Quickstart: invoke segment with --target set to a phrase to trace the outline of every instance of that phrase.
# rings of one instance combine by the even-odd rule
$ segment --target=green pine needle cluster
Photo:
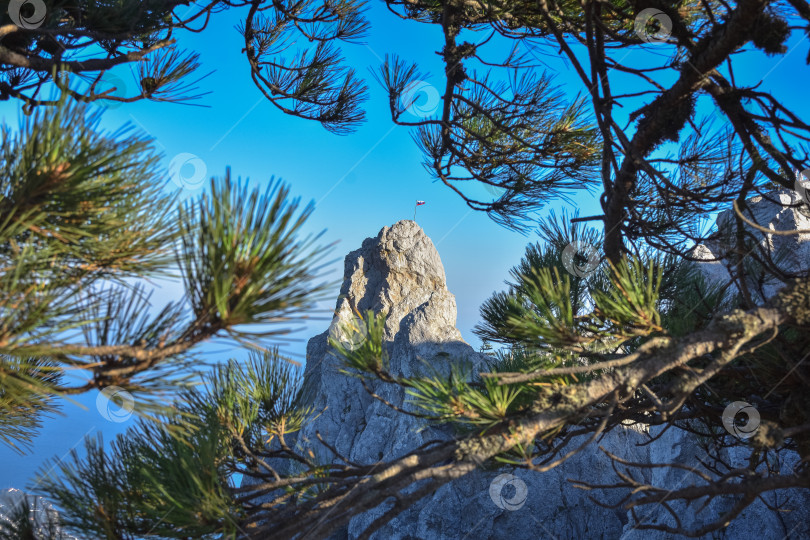
[[[316,304],[325,290],[320,263],[326,251],[318,244],[320,235],[302,235],[302,229],[313,208],[291,197],[289,187],[273,180],[261,191],[227,174],[223,180],[211,179],[211,191],[180,206],[157,166],[158,157],[148,140],[126,128],[110,133],[99,128],[100,117],[82,105],[69,102],[26,118],[17,131],[3,130],[4,147],[0,155],[0,289],[4,290],[0,304],[0,441],[21,451],[26,450],[46,414],[59,412],[59,398],[116,385],[133,395],[136,413],[145,417],[164,413],[174,394],[189,384],[206,365],[196,352],[197,345],[212,339],[228,339],[256,351],[267,350],[265,342],[292,330],[302,313]],[[142,280],[156,277],[185,286],[185,299],[158,306]]]
[[[246,362],[229,361],[205,376],[202,384],[182,392],[171,413],[162,417],[160,423],[143,420],[106,446],[101,439],[87,438],[83,452],[72,451],[68,458],[45,464],[34,489],[57,503],[61,510],[61,523],[65,530],[107,540],[148,536],[162,538],[233,538],[239,535],[239,523],[245,511],[239,500],[236,475],[265,472],[257,462],[257,454],[264,454],[267,443],[298,431],[309,411],[298,406],[301,377],[301,371],[274,351],[266,354],[253,353]]]

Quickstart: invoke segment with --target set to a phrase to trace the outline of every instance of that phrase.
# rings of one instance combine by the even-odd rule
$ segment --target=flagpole
[[[425,204],[425,201],[418,200],[417,199],[415,203],[413,221],[415,222],[416,213],[418,206]]]

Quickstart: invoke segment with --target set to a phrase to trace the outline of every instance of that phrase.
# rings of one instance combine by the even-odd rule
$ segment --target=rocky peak
[[[340,339],[340,329],[368,311],[387,314],[384,339],[390,360],[390,372],[407,377],[432,368],[444,373],[452,361],[469,362],[471,368],[480,369],[484,359],[464,341],[455,326],[456,312],[455,297],[447,290],[445,274],[438,252],[430,239],[414,221],[404,220],[382,229],[376,237],[366,239],[358,249],[345,257],[343,282],[329,329],[308,342],[304,385],[312,406],[321,414],[301,431],[302,440],[316,441],[316,431],[326,438],[344,455],[355,461],[373,461],[393,458],[422,443],[413,418],[397,413],[369,395],[360,382],[339,372],[342,366],[327,343],[329,334]],[[369,382],[377,393],[395,405],[409,408],[401,388]],[[335,459],[321,448],[320,459]]]
[[[345,323],[368,310],[387,313],[386,339],[393,341],[399,332],[402,321],[406,316],[418,310],[424,311],[430,309],[433,315],[441,315],[441,319],[429,328],[422,328],[424,341],[436,337],[445,342],[450,338],[461,340],[460,334],[455,329],[456,309],[454,297],[447,290],[445,272],[438,253],[431,240],[414,221],[402,220],[389,227],[384,227],[376,237],[366,239],[360,248],[347,254],[344,264],[344,278],[330,330],[340,323]]]
[[[317,440],[316,431],[343,456],[354,462],[366,464],[396,458],[428,441],[452,436],[441,427],[430,427],[417,418],[398,412],[370,396],[357,379],[341,373],[342,366],[327,343],[330,334],[340,339],[340,328],[368,310],[388,313],[384,338],[392,373],[409,376],[432,370],[444,371],[453,363],[468,363],[471,370],[484,371],[486,359],[464,342],[455,326],[456,308],[454,296],[447,290],[444,270],[435,246],[415,222],[407,220],[385,228],[346,256],[343,282],[329,329],[308,341],[304,382],[308,404],[316,413],[296,437],[296,444],[311,449],[323,464],[338,459]],[[481,469],[447,484],[400,514],[371,537],[377,540],[447,539],[466,538],[525,540],[539,538],[619,538],[623,540],[663,540],[668,534],[635,529],[625,511],[600,507],[590,500],[588,492],[574,488],[568,479],[582,479],[595,484],[610,484],[618,481],[608,459],[593,444],[558,467],[542,474],[517,468]],[[619,427],[602,436],[599,445],[632,462],[660,463],[675,462],[690,468],[702,455],[696,438],[677,429],[661,434],[659,428],[650,429],[650,434],[663,435],[652,445],[644,429]],[[796,525],[807,521],[807,512],[798,511],[779,520],[758,501],[715,538],[734,540],[753,537],[778,540],[792,528],[797,537],[807,538],[807,527]],[[383,506],[355,517],[346,529],[337,533],[332,540],[355,538],[389,507]],[[698,523],[731,509],[731,500],[714,502],[702,515],[679,503],[675,507],[686,525],[691,521]],[[650,481],[674,489],[693,479],[683,470],[655,469]],[[370,388],[383,399],[401,408],[410,408],[400,387],[369,381]],[[619,493],[600,494],[599,498],[607,504],[619,503]],[[574,438],[560,455],[583,444],[585,435]],[[674,524],[669,513],[656,509],[657,521]],[[798,495],[793,510],[807,506],[807,497]],[[506,483],[512,487],[508,495],[501,493]],[[775,502],[769,494],[765,497],[771,505]]]

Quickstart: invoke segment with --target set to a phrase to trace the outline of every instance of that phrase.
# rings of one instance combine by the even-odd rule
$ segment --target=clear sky
[[[311,231],[327,230],[323,241],[335,243],[330,278],[336,282],[341,278],[343,257],[384,226],[412,217],[416,199],[428,202],[417,210],[417,221],[435,243],[445,267],[449,291],[457,296],[458,326],[464,338],[476,348],[481,344],[471,331],[479,320],[478,307],[493,291],[501,289],[509,268],[518,262],[528,241],[536,241],[536,235],[523,236],[495,224],[484,214],[470,211],[460,198],[443,185],[432,182],[421,164],[421,155],[406,127],[396,127],[390,120],[386,93],[369,75],[390,52],[419,63],[422,71],[432,73],[426,82],[441,85],[441,67],[437,53],[444,42],[439,28],[396,19],[380,1],[371,3],[368,15],[373,25],[365,44],[345,46],[344,53],[361,76],[367,76],[371,99],[366,104],[368,121],[354,134],[336,137],[315,123],[284,115],[263,97],[250,78],[241,35],[235,29],[244,11],[218,14],[204,33],[178,35],[181,46],[201,52],[201,73],[214,72],[200,83],[201,89],[212,92],[197,102],[208,107],[146,102],[116,106],[106,111],[103,123],[112,130],[128,122],[153,137],[167,168],[176,155],[191,154],[203,162],[208,176],[222,176],[228,165],[234,174],[263,185],[274,175],[289,183],[294,194],[317,204],[307,228]],[[106,441],[132,423],[107,421],[96,408],[96,393],[77,398],[87,409],[68,403],[63,408],[65,415],[48,421],[35,442],[35,452],[22,457],[0,445],[0,487],[24,487],[46,458],[62,457],[88,434],[103,433]],[[765,86],[793,89],[782,93],[800,111],[806,97],[806,68],[807,41],[795,48],[798,38],[791,43],[791,53],[779,66],[770,61],[765,71],[755,61],[736,73],[738,80],[764,80]],[[333,298],[324,304],[318,321],[310,322],[284,350],[302,360],[306,339],[326,329],[325,312],[332,308],[340,285],[335,285]],[[582,84],[558,57],[543,57],[558,73],[557,81],[581,92]],[[576,205],[558,203],[549,208],[579,210],[584,216],[598,213],[593,197],[583,192],[574,198]],[[17,126],[20,108],[17,102],[0,103],[0,114],[6,124]],[[159,305],[182,294],[179,286],[162,286],[152,300]],[[225,359],[242,353],[213,345],[206,349],[209,354]],[[188,197],[199,193],[200,188],[186,190]]]

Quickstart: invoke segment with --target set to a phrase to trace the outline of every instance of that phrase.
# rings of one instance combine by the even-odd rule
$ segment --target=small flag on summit
[[[415,222],[416,215],[416,211],[419,205],[420,206],[426,204],[425,201],[419,200],[417,200],[415,205],[414,208],[414,215],[413,219]]]

